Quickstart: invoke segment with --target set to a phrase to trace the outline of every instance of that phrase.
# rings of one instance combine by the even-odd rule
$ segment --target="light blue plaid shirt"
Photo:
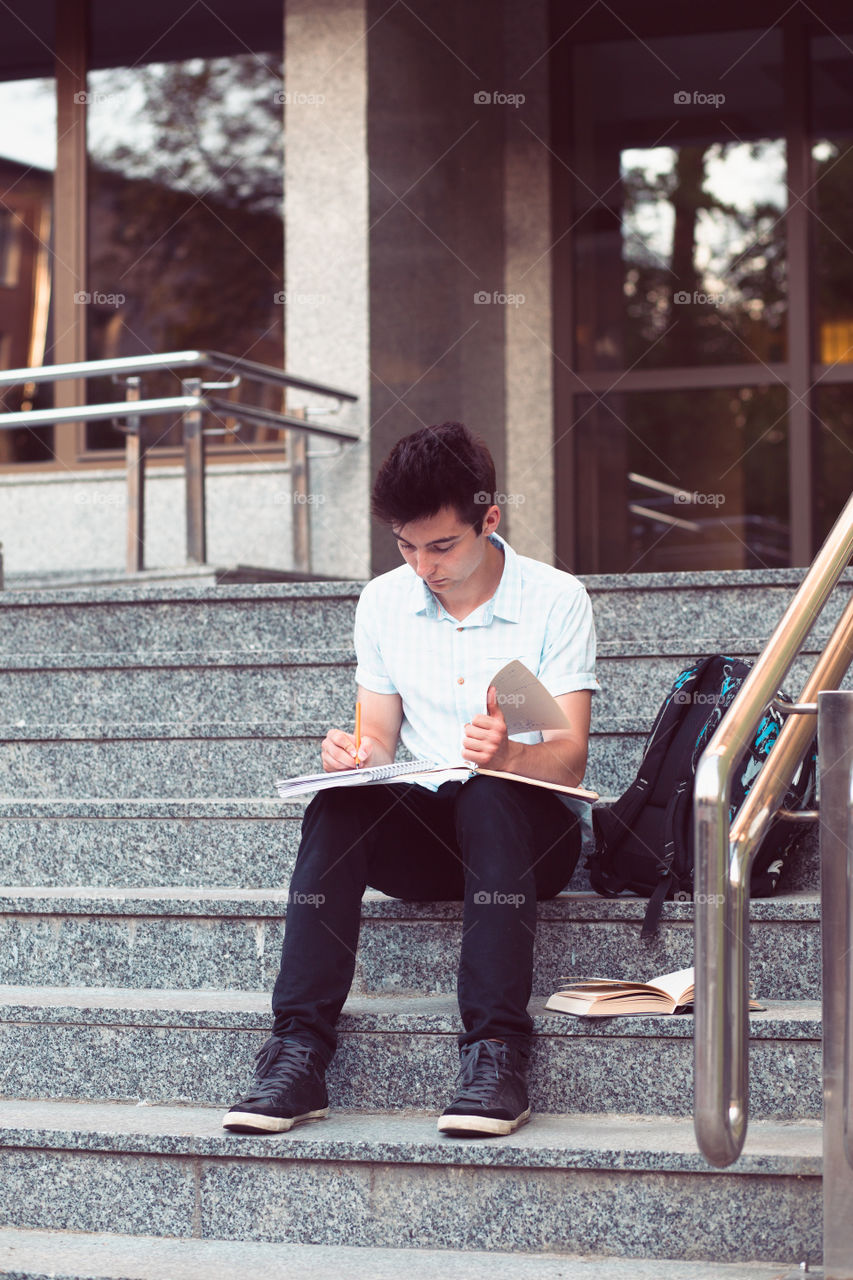
[[[505,553],[503,574],[494,596],[461,623],[447,613],[427,586],[406,563],[368,583],[359,598],[355,620],[356,680],[363,688],[381,694],[400,694],[403,708],[401,740],[413,755],[448,767],[460,764],[463,726],[485,710],[487,691],[493,675],[512,658],[521,660],[555,697],[582,689],[599,690],[595,674],[595,632],[590,602],[584,586],[572,575],[518,554],[495,533],[490,539]],[[541,733],[513,734],[513,740],[530,744],[542,741]]]

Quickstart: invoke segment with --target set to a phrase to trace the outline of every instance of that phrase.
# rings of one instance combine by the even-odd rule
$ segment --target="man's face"
[[[471,581],[482,567],[488,546],[487,537],[496,528],[500,518],[499,509],[495,506],[486,510],[482,531],[478,533],[473,526],[462,520],[452,507],[443,508],[433,516],[392,527],[403,558],[436,594],[444,596],[452,595]]]

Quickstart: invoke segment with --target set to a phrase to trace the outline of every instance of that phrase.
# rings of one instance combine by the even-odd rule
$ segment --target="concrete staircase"
[[[434,1127],[456,1069],[455,967],[461,928],[460,903],[410,904],[367,893],[355,985],[341,1022],[341,1045],[329,1075],[331,1118],[270,1139],[231,1135],[220,1129],[221,1112],[248,1084],[253,1053],[265,1039],[302,806],[273,800],[274,778],[313,768],[325,726],[352,718],[354,584],[275,584],[19,591],[0,597],[0,881],[0,1081],[0,1274],[129,1277],[237,1276],[253,1265],[268,1276],[411,1276],[772,1277],[821,1254],[820,946],[816,832],[808,836],[779,897],[752,905],[751,972],[766,1011],[752,1017],[750,1138],[741,1161],[727,1171],[711,1170],[696,1150],[691,1123],[692,1017],[584,1022],[545,1011],[544,1000],[566,971],[646,977],[692,963],[692,903],[667,903],[659,939],[640,945],[641,901],[597,899],[579,868],[568,893],[540,906],[533,1007],[538,1037],[530,1076],[534,1121],[513,1137],[488,1141],[444,1139]],[[588,782],[606,795],[620,792],[634,774],[646,730],[672,676],[700,653],[756,654],[799,581],[795,571],[588,579],[599,629],[601,696],[596,699]],[[815,650],[841,604],[838,600],[812,642]]]

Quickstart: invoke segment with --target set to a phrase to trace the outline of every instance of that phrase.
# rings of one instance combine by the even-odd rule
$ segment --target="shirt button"
[[[457,684],[461,685],[464,684],[464,677],[461,677],[457,678]]]
[[[462,626],[456,628],[458,632],[462,632],[464,631],[464,627],[460,627]]]

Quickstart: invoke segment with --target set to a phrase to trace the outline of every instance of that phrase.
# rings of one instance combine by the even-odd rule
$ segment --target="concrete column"
[[[284,135],[286,366],[291,373],[337,385],[360,396],[358,403],[342,411],[339,421],[362,428],[367,439],[370,416],[369,348],[367,84],[366,0],[286,0],[284,47]],[[313,569],[317,573],[356,578],[370,577],[369,445],[345,446],[337,456],[310,457],[308,487]],[[309,454],[334,455],[333,443],[309,439]],[[314,397],[289,395],[288,404],[295,407],[322,403]]]
[[[548,8],[545,0],[529,0],[524,6],[505,0],[506,81],[512,92],[524,94],[524,103],[507,116],[504,174],[505,294],[524,300],[507,309],[505,347],[506,425],[506,495],[517,499],[509,507],[512,544],[517,552],[552,564],[554,559],[554,402],[552,334],[552,270],[551,169],[549,103],[549,47]]]
[[[552,560],[554,512],[550,182],[547,2],[535,0],[520,12],[507,0],[472,0],[460,7],[418,0],[390,7],[382,0],[287,0],[285,39],[285,169],[287,364],[292,371],[347,385],[364,398],[350,418],[370,427],[370,473],[398,439],[421,426],[460,419],[485,438],[496,460],[505,518],[503,528],[520,552]],[[347,452],[338,460],[312,463],[309,489],[319,500],[311,515],[315,569],[365,576],[400,563],[391,535],[375,530],[370,567],[367,563],[369,478],[366,451]]]

